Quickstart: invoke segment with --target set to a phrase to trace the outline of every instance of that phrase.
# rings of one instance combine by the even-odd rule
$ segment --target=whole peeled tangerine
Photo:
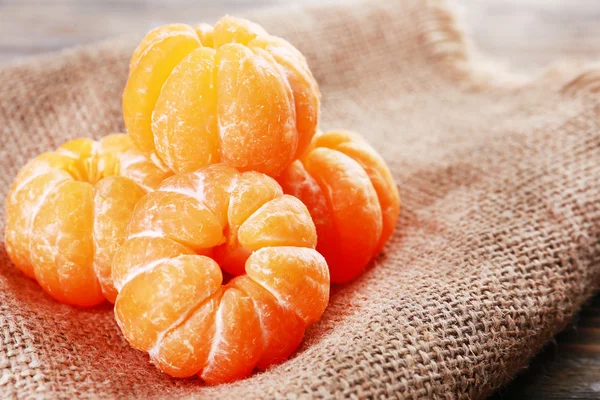
[[[353,279],[363,271],[373,257],[379,253],[393,232],[398,220],[400,209],[399,193],[392,176],[383,158],[362,138],[357,134],[345,131],[330,131],[316,135],[307,152],[301,159],[294,162],[277,178],[285,193],[293,195],[302,200],[309,210],[316,226],[318,237],[317,249],[326,259],[329,267],[332,282],[345,282]]]
[[[132,56],[128,81],[123,94],[123,109],[126,128],[136,145],[158,164],[164,164],[174,172],[191,172],[201,167],[220,162],[230,165],[244,171],[253,170],[275,177],[293,160],[304,152],[316,131],[319,109],[319,90],[303,55],[285,40],[268,34],[263,28],[246,20],[226,16],[217,22],[214,28],[203,23],[194,27],[183,24],[164,25],[148,33]]]
[[[53,152],[43,153],[26,164],[17,175],[7,197],[5,241],[8,254],[14,264],[28,276],[37,280],[44,290],[60,302],[85,307],[97,305],[107,299],[113,303],[116,295],[111,276],[112,256],[125,239],[127,223],[137,201],[148,191],[155,187],[170,174],[161,170],[134,148],[131,139],[125,134],[108,135],[99,142],[89,139],[76,139],[66,143]]]
[[[209,384],[228,382],[245,377],[256,367],[263,369],[287,359],[301,342],[306,327],[319,319],[327,306],[329,295],[329,272],[324,258],[314,249],[317,240],[315,227],[305,206],[296,198],[284,194],[276,181],[263,174],[255,172],[240,172],[223,164],[215,164],[192,173],[177,175],[164,181],[157,189],[140,200],[129,223],[128,238],[115,255],[112,274],[118,293],[115,305],[116,319],[125,337],[134,348],[148,352],[153,363],[166,373],[175,377],[199,376]],[[231,280],[225,284],[222,269]]]

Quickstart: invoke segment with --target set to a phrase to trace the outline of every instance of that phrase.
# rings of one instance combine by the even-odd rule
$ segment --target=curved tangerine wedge
[[[244,171],[253,170],[275,177],[294,159],[304,153],[316,131],[319,109],[319,89],[302,54],[286,41],[270,35],[259,26],[246,20],[226,16],[217,22],[214,28],[206,24],[200,24],[193,27],[182,24],[165,25],[150,32],[139,45],[131,58],[129,79],[123,94],[123,111],[127,131],[137,146],[159,164],[164,164],[176,172],[189,172],[214,163],[223,162]]]
[[[399,194],[391,174],[384,160],[366,141],[356,134],[344,131],[332,131],[317,134],[304,157],[294,162],[277,178],[285,193],[293,195],[301,200],[307,206],[315,223],[319,238],[317,249],[325,258],[329,266],[332,282],[345,282],[351,280],[360,274],[372,258],[379,253],[395,229],[400,210]]]
[[[315,227],[306,208],[298,199],[284,194],[275,180],[257,172],[240,172],[223,164],[215,164],[192,173],[177,175],[165,180],[157,189],[140,200],[130,220],[127,239],[114,258],[112,276],[118,293],[115,305],[115,316],[124,336],[134,348],[148,352],[153,362],[164,372],[175,377],[188,377],[196,374],[209,384],[228,382],[245,377],[256,367],[263,369],[287,359],[300,343],[306,327],[319,319],[328,303],[329,291],[329,273],[325,260],[315,249],[317,239]],[[234,277],[224,285],[222,269]]]
[[[88,139],[76,139],[66,143],[53,152],[43,153],[24,166],[16,177],[7,197],[5,239],[7,251],[12,261],[28,276],[37,280],[44,290],[61,302],[84,307],[96,305],[107,299],[113,303],[117,293],[112,285],[111,272],[112,256],[126,236],[127,222],[138,199],[169,175],[158,168],[134,148],[130,138],[122,133],[107,136],[99,142]]]

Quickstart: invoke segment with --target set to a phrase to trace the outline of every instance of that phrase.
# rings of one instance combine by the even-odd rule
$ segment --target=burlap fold
[[[478,398],[487,395],[527,364],[530,357],[567,323],[598,285],[600,274],[600,100],[597,92],[600,70],[568,71],[521,83],[485,70],[471,59],[465,40],[440,1],[401,0],[380,2],[376,1],[258,16],[268,29],[287,38],[305,53],[323,92],[322,128],[349,128],[363,133],[388,161],[402,193],[403,210],[398,229],[380,258],[355,282],[333,288],[331,303],[322,320],[309,330],[304,344],[292,359],[273,369],[227,386],[204,387],[198,379],[171,380],[149,364],[146,354],[132,350],[120,334],[109,306],[84,311],[57,303],[15,269],[2,247],[0,254],[0,397],[74,398],[79,397],[175,397],[188,395],[225,398],[305,397],[370,398]],[[77,136],[97,137],[123,129],[120,102],[129,57],[137,39],[127,39],[64,52],[0,69],[0,197],[3,205],[10,182],[27,159]]]

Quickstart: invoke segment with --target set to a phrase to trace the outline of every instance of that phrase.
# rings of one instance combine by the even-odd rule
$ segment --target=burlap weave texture
[[[311,328],[299,352],[285,364],[230,385],[206,388],[197,380],[171,380],[150,365],[146,355],[131,349],[120,334],[109,306],[84,311],[53,302],[37,285],[17,271],[0,247],[0,398],[176,397],[183,396],[234,398],[478,398],[486,396],[526,365],[530,357],[564,326],[598,286],[600,275],[600,98],[597,93],[600,71],[595,69],[567,71],[520,83],[480,67],[470,56],[465,40],[440,0],[398,0],[365,2],[257,16],[267,29],[290,40],[305,53],[323,92],[322,128],[348,128],[361,132],[386,159],[399,186],[403,208],[397,231],[373,266],[355,282],[333,288],[330,306],[321,321]],[[31,157],[78,136],[100,137],[123,129],[120,101],[127,74],[128,59],[138,39],[125,39],[77,49],[0,68],[0,198],[2,209],[9,185],[20,167]]]

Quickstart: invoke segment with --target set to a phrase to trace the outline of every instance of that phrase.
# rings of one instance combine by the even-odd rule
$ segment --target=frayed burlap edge
[[[459,17],[452,0],[424,0],[431,11],[430,18],[423,23],[423,34],[432,54],[441,62],[448,66],[446,72],[448,78],[459,83],[467,90],[477,91],[498,88],[523,89],[532,85],[543,83],[556,88],[557,92],[570,96],[600,92],[600,62],[580,63],[582,62],[556,61],[546,66],[538,73],[531,75],[516,72],[510,68],[505,68],[490,60],[477,48],[470,36],[466,33],[465,24]]]

